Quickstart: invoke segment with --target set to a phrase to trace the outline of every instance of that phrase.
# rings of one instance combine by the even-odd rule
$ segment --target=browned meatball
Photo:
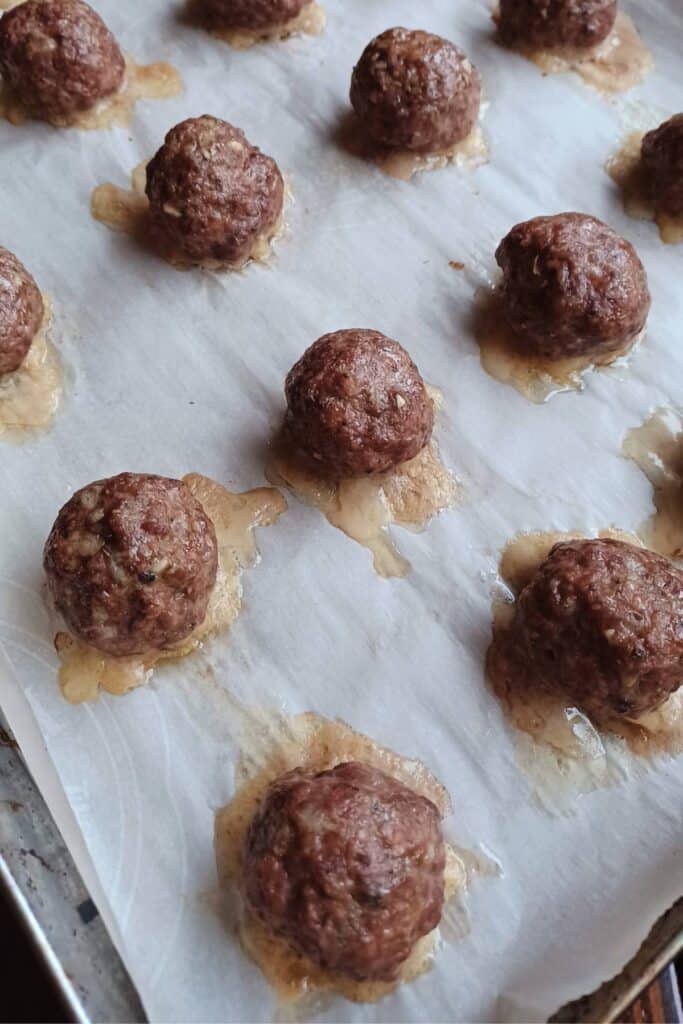
[[[51,595],[70,629],[80,640],[112,655],[141,654],[170,646],[184,639],[203,621],[217,572],[217,544],[213,523],[182,481],[152,475],[126,473],[93,483],[76,492],[59,513],[44,549],[44,565]]]
[[[430,439],[434,422],[434,409],[419,371],[401,345],[377,331],[352,329],[334,332],[318,339],[292,368],[286,378],[287,424],[290,436],[300,451],[314,462],[320,473],[334,478],[355,477],[386,471],[416,456]]]
[[[169,131],[161,148],[148,165],[146,191],[150,204],[151,229],[177,252],[193,262],[216,261],[238,264],[248,259],[260,237],[273,232],[282,212],[284,193],[284,180],[275,161],[250,144],[241,130],[222,120],[206,115],[181,122]]]
[[[617,0],[500,0],[499,15],[499,31],[501,38],[507,45],[535,48],[557,48],[588,49],[602,42],[610,33],[614,25],[617,12]]]
[[[615,540],[594,539],[559,543],[518,598],[513,635],[532,674],[546,688],[559,691],[597,717],[636,716],[656,708],[683,683],[683,573],[665,558],[653,552]]]
[[[522,349],[538,356],[552,360],[586,355],[603,356],[620,351],[635,339],[645,325],[650,305],[650,297],[645,270],[632,245],[596,218],[578,213],[564,213],[553,216],[539,217],[516,225],[502,241],[496,252],[496,259],[503,272],[501,291],[506,318]]]
[[[294,948],[327,969],[361,980],[393,981],[417,940],[435,928],[440,921],[444,895],[445,848],[436,805],[380,771],[359,762],[349,762],[320,773],[296,769],[272,783],[249,829],[244,856],[244,880],[248,907],[272,932],[287,939]]]
[[[647,186],[658,212],[673,217],[683,217],[683,114],[678,114],[645,135],[642,145],[642,163],[645,173]]]
[[[217,26],[258,31],[272,27],[283,25],[297,17],[310,0],[200,0],[198,7],[202,14]]]
[[[418,151],[436,151],[444,149],[466,137],[474,127],[479,113],[481,91],[479,74],[467,57],[452,43],[436,35],[422,31],[393,28],[382,33],[369,43],[353,71],[350,92],[351,103],[369,136],[388,147]]]
[[[117,91],[122,83],[125,71],[125,62],[116,40],[97,13],[83,0],[28,0],[5,13],[0,20],[0,71],[19,98],[32,113],[45,119],[62,118],[91,108],[99,101]]]
[[[42,322],[44,311],[43,299],[34,279],[19,260],[9,251],[0,247],[0,374],[12,372],[20,367]]]

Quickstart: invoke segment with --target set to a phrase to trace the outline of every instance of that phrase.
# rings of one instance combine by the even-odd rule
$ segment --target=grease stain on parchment
[[[50,338],[50,328],[52,321],[52,306],[47,296],[43,295],[44,313],[42,322],[20,367],[13,372],[0,375],[0,436],[3,440],[18,441],[24,440],[34,432],[46,429],[50,424],[58,407],[62,392],[63,372],[58,354]]]
[[[625,456],[636,463],[652,485],[655,513],[637,530],[646,546],[666,556],[679,560],[683,557],[683,422],[679,413],[671,409],[659,408],[642,425],[629,431],[624,440],[622,450]]]

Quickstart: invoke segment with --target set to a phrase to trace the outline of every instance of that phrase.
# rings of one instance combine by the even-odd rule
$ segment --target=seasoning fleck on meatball
[[[430,440],[434,422],[434,409],[419,371],[401,345],[377,331],[352,329],[334,332],[318,339],[292,368],[286,378],[287,424],[289,435],[302,454],[313,461],[318,472],[333,478],[357,477],[386,471],[416,456]]]
[[[78,639],[113,656],[140,654],[172,646],[187,637],[204,619],[217,571],[217,544],[213,523],[182,481],[152,475],[126,473],[93,483],[75,493],[59,513],[44,549],[44,564],[50,591],[68,626]]]
[[[617,0],[500,0],[498,24],[500,37],[507,45],[535,49],[556,48],[588,49],[597,45],[607,38],[614,25],[617,13]]]
[[[223,28],[238,29],[258,31],[286,24],[296,18],[302,10],[312,0],[200,0],[198,7],[202,14],[214,24]]]
[[[596,218],[578,213],[564,213],[553,216],[541,217],[516,225],[502,241],[496,252],[496,259],[503,272],[501,291],[505,316],[522,349],[531,354],[552,360],[586,355],[598,357],[620,352],[639,335],[645,324],[650,306],[650,297],[645,270],[632,245]]]
[[[620,541],[594,539],[558,543],[518,598],[513,638],[534,679],[545,688],[558,691],[598,718],[617,716],[636,716],[655,709],[683,684],[683,573],[665,558],[653,552]]]
[[[125,62],[116,40],[97,13],[83,0],[27,0],[4,14],[0,20],[0,71],[23,104],[35,115],[44,119],[63,118],[88,110],[120,88],[125,74]]]
[[[150,204],[151,229],[179,253],[193,262],[212,260],[233,264],[246,262],[260,238],[273,233],[282,212],[284,193],[283,178],[275,161],[250,144],[241,130],[222,120],[206,115],[181,122],[169,131],[163,145],[148,165],[146,191]]]
[[[244,854],[244,877],[247,905],[271,932],[287,939],[294,948],[328,970],[359,980],[394,981],[418,939],[432,931],[440,921],[444,896],[445,846],[435,805],[396,780],[367,765],[351,761],[319,773],[296,769],[273,782],[249,829]]]
[[[43,299],[34,279],[19,260],[9,251],[0,247],[0,374],[11,373],[20,367],[42,322],[44,311]]]
[[[642,145],[642,165],[645,172],[646,185],[655,204],[658,213],[674,217],[683,217],[683,113],[674,116],[654,130],[645,135]]]
[[[377,142],[392,148],[431,152],[445,149],[463,139],[473,130],[479,114],[481,91],[479,74],[467,57],[452,43],[436,35],[422,31],[393,28],[382,33],[369,43],[353,71],[350,94],[351,104],[369,136]]]

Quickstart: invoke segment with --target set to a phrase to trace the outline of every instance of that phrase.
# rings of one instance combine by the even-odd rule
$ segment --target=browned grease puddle
[[[387,773],[434,802],[443,817],[450,813],[450,801],[445,789],[421,762],[404,758],[343,723],[311,713],[290,717],[248,707],[239,714],[239,734],[242,750],[236,773],[236,797],[218,812],[215,819],[215,847],[218,877],[223,892],[240,892],[242,880],[242,853],[248,828],[272,780],[297,767],[325,771],[344,761],[361,761]],[[240,905],[238,917],[238,933],[244,949],[258,965],[284,1005],[321,993],[339,994],[352,1001],[366,1003],[382,999],[400,985],[431,969],[439,928],[418,941],[395,983],[359,982],[329,972],[293,950],[285,940],[272,935]],[[443,924],[457,932],[457,918],[461,919],[460,935],[466,930],[466,909],[457,903],[474,875],[500,873],[490,860],[448,845],[445,875],[445,900]]]
[[[15,372],[0,375],[0,438],[19,441],[32,431],[46,428],[50,423],[59,404],[62,391],[62,368],[57,352],[49,338],[49,331],[52,318],[51,302],[43,295],[44,315],[42,323],[21,366]]]
[[[439,170],[451,163],[459,167],[474,169],[488,162],[489,154],[487,143],[481,127],[478,122],[468,136],[464,139],[443,150],[430,153],[419,153],[407,150],[397,150],[382,146],[365,136],[361,124],[355,115],[349,114],[340,127],[338,140],[340,144],[348,153],[361,159],[374,161],[380,170],[391,177],[408,182],[417,172]]]
[[[315,474],[314,470],[298,456],[283,430],[275,440],[271,459],[266,471],[266,478],[277,486],[285,486],[303,503],[319,509],[331,524],[372,552],[375,571],[384,578],[404,577],[411,567],[393,544],[388,528],[393,523],[415,530],[423,529],[431,518],[443,510],[455,507],[463,498],[461,485],[442,463],[434,442],[430,442],[417,456],[390,472],[356,479],[330,480]],[[438,409],[441,395],[434,389],[429,389],[431,399]]]
[[[609,175],[621,190],[624,208],[627,215],[640,220],[652,221],[657,223],[662,241],[668,244],[675,244],[683,242],[683,216],[675,218],[663,213],[658,213],[650,196],[644,176],[641,157],[641,147],[645,132],[635,132],[628,136],[621,150],[607,162],[606,168]]]
[[[92,109],[67,117],[50,117],[50,123],[59,128],[74,128],[84,130],[102,130],[117,126],[127,126],[130,122],[137,101],[147,99],[167,99],[179,95],[182,90],[182,81],[177,71],[169,64],[161,62],[149,65],[139,65],[130,58],[126,58],[126,68],[124,82],[117,93],[98,102]],[[16,96],[8,85],[0,83],[0,116],[15,125],[21,125],[32,119],[32,115]]]
[[[155,666],[164,660],[181,658],[195,649],[211,634],[228,629],[240,613],[242,595],[241,572],[257,564],[258,554],[253,533],[256,527],[272,525],[287,508],[287,504],[280,492],[272,488],[261,488],[238,494],[230,492],[211,480],[198,474],[190,474],[182,479],[202,505],[215,527],[218,544],[218,571],[205,618],[189,637],[171,648],[129,657],[113,657],[81,643],[67,633],[61,631],[55,638],[55,645],[62,662],[59,673],[59,682],[62,694],[69,703],[76,704],[97,699],[100,689],[116,695],[122,695],[146,682]]]
[[[251,251],[246,258],[236,263],[214,260],[204,260],[199,264],[189,261],[182,254],[170,249],[160,240],[153,237],[150,231],[148,218],[149,204],[145,191],[147,162],[143,162],[134,169],[131,176],[131,188],[127,189],[108,183],[95,187],[91,197],[91,214],[93,218],[105,224],[113,230],[129,234],[142,246],[148,249],[177,269],[184,270],[199,266],[207,270],[241,270],[249,261],[266,262],[270,257],[273,243],[284,234],[286,227],[283,214],[273,227],[257,238]],[[292,198],[290,188],[286,182],[285,201]]]
[[[627,91],[641,82],[654,66],[653,58],[643,43],[630,17],[623,13],[618,13],[612,33],[596,47],[587,51],[573,48],[543,49],[538,50],[519,47],[517,51],[538,66],[545,75],[574,71],[590,86],[604,93],[611,94]],[[493,21],[498,21],[496,12]]]
[[[675,559],[683,558],[683,423],[679,414],[673,410],[664,408],[656,410],[643,425],[633,429],[627,434],[623,444],[623,454],[638,465],[652,485],[656,513],[639,528],[639,533],[646,545],[656,551]]]
[[[321,34],[325,27],[326,17],[324,8],[314,0],[303,7],[298,15],[283,24],[274,25],[260,30],[222,28],[208,22],[201,14],[201,1],[189,3],[186,18],[191,25],[207,30],[212,35],[236,49],[247,49],[259,43],[282,41],[294,35],[309,35],[313,36]]]
[[[511,632],[515,611],[514,602],[556,543],[581,537],[575,533],[530,533],[517,535],[503,550],[499,570],[503,593],[495,598],[493,606],[493,638],[487,657],[487,674],[495,693],[513,725],[519,730],[517,748],[519,762],[534,783],[537,799],[549,810],[563,810],[573,797],[613,784],[628,772],[634,762],[629,753],[641,756],[680,753],[683,749],[683,688],[673,695],[656,711],[633,720],[621,719],[596,724],[580,709],[570,705],[560,696],[534,688],[522,664],[514,656]],[[634,535],[611,529],[602,531],[599,536],[640,544]]]
[[[531,402],[541,404],[556,394],[573,390],[582,390],[584,385],[583,378],[588,371],[608,368],[624,358],[642,339],[644,332],[632,339],[620,350],[598,358],[587,355],[568,359],[550,360],[532,356],[519,351],[517,341],[506,323],[499,289],[483,287],[476,292],[475,301],[474,331],[480,350],[480,361],[483,369],[497,380],[513,387]]]

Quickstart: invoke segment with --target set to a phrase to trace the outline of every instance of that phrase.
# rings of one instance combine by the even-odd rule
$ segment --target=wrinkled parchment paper
[[[97,134],[0,125],[3,179],[2,242],[24,259],[55,304],[54,336],[66,365],[65,399],[51,432],[0,449],[0,700],[154,1021],[272,1020],[274,997],[216,912],[213,812],[230,798],[238,743],[224,689],[248,703],[337,716],[403,754],[423,759],[452,792],[448,838],[499,858],[504,877],[479,882],[470,894],[471,932],[459,945],[443,944],[433,971],[375,1007],[337,1003],[321,1015],[328,1020],[538,1020],[616,971],[683,887],[681,832],[683,761],[668,761],[616,787],[580,798],[572,815],[552,819],[533,804],[529,781],[516,765],[513,736],[482,678],[483,659],[490,633],[490,602],[500,549],[517,530],[635,529],[651,512],[650,485],[620,453],[623,436],[654,409],[680,400],[683,248],[663,247],[654,226],[627,219],[603,165],[629,131],[654,125],[683,106],[680,46],[683,17],[677,0],[625,3],[657,58],[653,76],[633,93],[609,102],[571,77],[541,78],[537,68],[493,45],[487,0],[433,0],[417,9],[410,0],[329,0],[326,35],[240,52],[179,24],[168,0],[100,0],[99,7],[126,49],[140,60],[171,60],[186,79],[186,94],[172,101],[140,104],[132,128]],[[283,375],[308,344],[324,331],[349,326],[375,327],[401,340],[445,399],[437,433],[445,462],[462,477],[469,498],[420,534],[397,534],[413,570],[406,580],[383,581],[373,573],[369,554],[296,502],[278,525],[258,535],[263,563],[244,577],[245,607],[234,629],[129,696],[71,708],[60,698],[50,630],[41,597],[40,549],[58,508],[79,485],[122,470],[208,474],[236,491],[262,484],[266,441],[281,415]],[[585,393],[562,395],[538,408],[483,373],[469,327],[473,292],[493,273],[493,247],[515,221],[570,208],[602,216],[636,243],[649,273],[654,300],[648,336],[627,367],[589,377]],[[131,168],[152,154],[173,122],[205,112],[227,117],[278,159],[297,196],[274,263],[231,276],[176,272],[89,218],[90,190],[103,180],[127,185]],[[490,106],[485,121],[492,162],[470,175],[454,168],[398,183],[336,147],[352,64],[371,35],[399,23],[436,30],[462,44],[481,70]]]

